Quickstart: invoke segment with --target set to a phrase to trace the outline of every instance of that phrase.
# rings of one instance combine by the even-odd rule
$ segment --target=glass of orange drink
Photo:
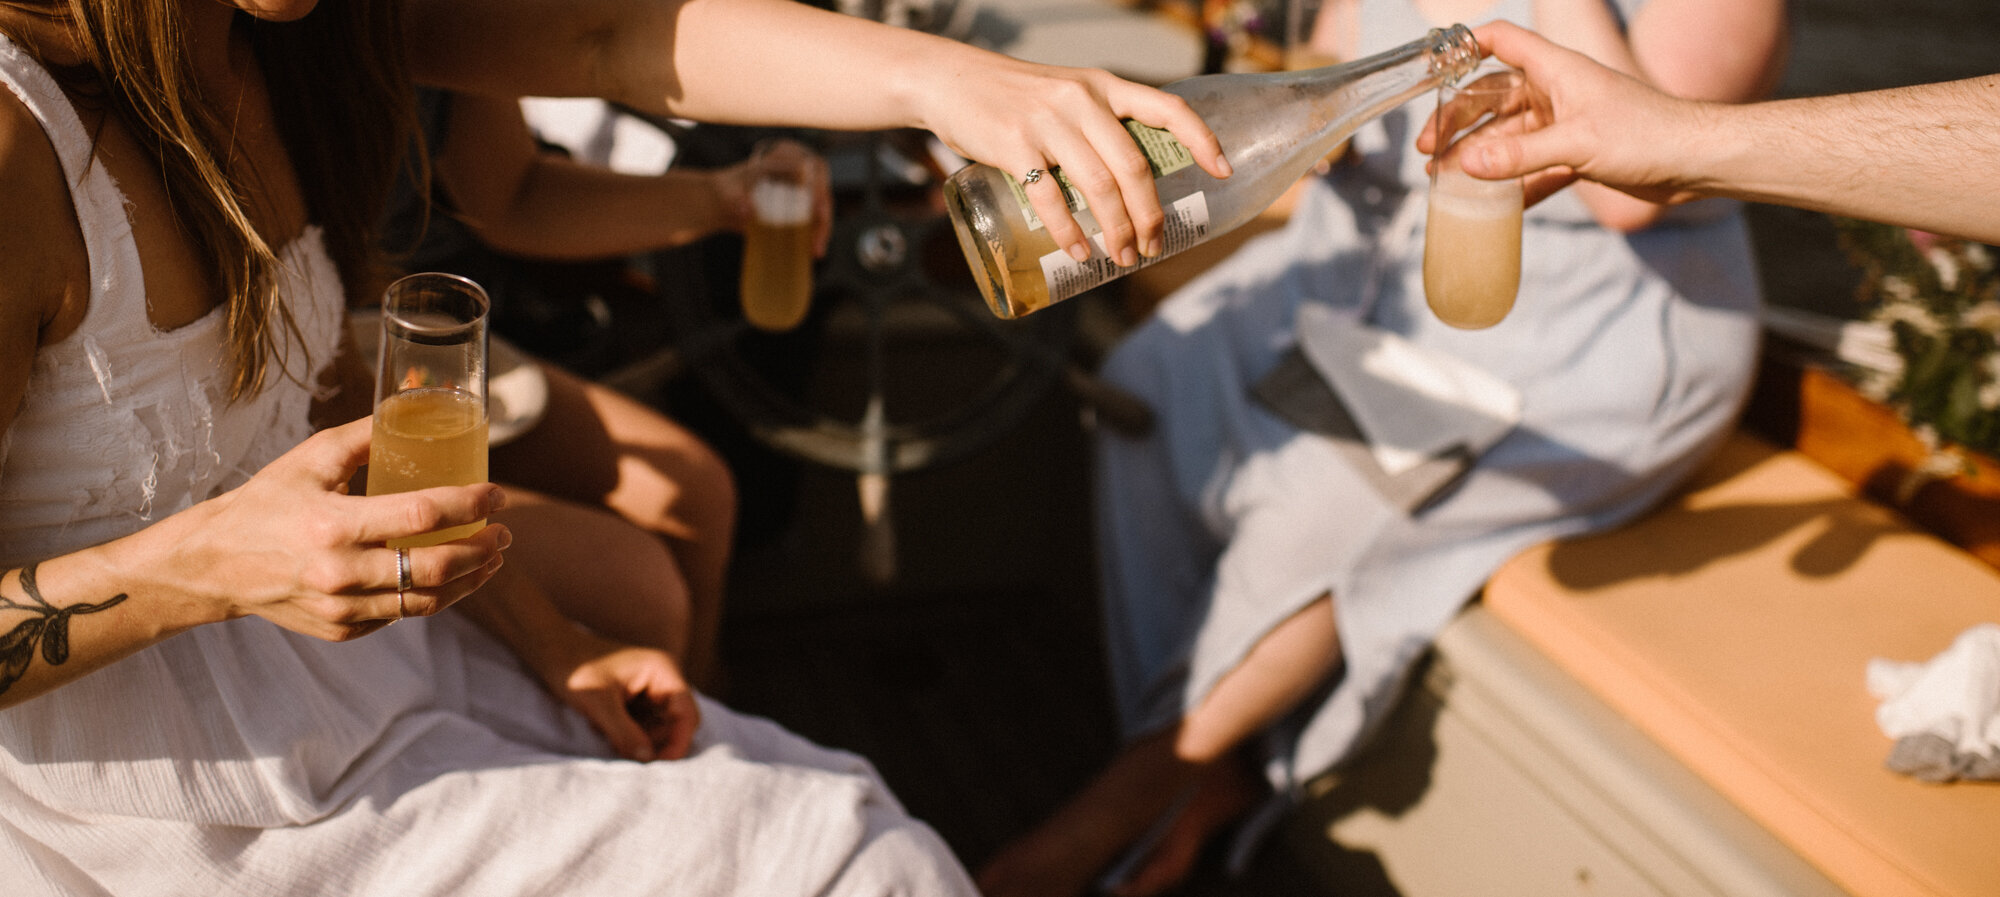
[[[367,491],[371,495],[391,494],[437,486],[477,484],[488,479],[487,371],[489,298],[474,281],[452,274],[418,273],[399,279],[387,289],[383,301]],[[484,520],[389,542],[392,548],[430,545],[470,536],[484,526]]]

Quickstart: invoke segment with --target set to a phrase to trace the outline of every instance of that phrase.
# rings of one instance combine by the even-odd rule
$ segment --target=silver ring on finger
[[[1044,169],[1038,167],[1028,170],[1021,180],[1022,185],[1031,185],[1039,182],[1045,173]]]
[[[400,620],[407,615],[406,604],[406,592],[413,589],[413,584],[408,547],[399,547],[394,549],[397,560],[397,588],[398,604],[396,620]]]

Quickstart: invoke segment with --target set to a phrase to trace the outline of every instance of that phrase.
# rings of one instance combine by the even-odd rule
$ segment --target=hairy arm
[[[1525,70],[1538,95],[1537,108],[1518,129],[1475,140],[1466,158],[1467,171],[1482,177],[1528,176],[1531,200],[1579,177],[1654,201],[1676,202],[1704,196],[1727,196],[1873,220],[2000,243],[2000,215],[1993,214],[1994,196],[2000,196],[2000,75],[1863,93],[1735,105],[1676,99],[1511,24],[1494,23],[1477,29],[1478,40],[1497,57]]]
[[[1900,225],[2000,244],[2000,74],[1964,80],[1879,91],[1697,110],[1689,118],[1697,123],[1681,179],[1690,192],[1736,197]]]

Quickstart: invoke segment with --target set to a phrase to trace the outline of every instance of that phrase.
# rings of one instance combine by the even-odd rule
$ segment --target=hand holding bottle
[[[1089,129],[1095,144],[1113,157],[1139,160],[1136,167],[1153,173],[1154,206],[1162,211],[1161,239],[1144,258],[1121,252],[1114,229],[1125,206],[1106,210],[1082,172],[1066,168],[1064,178],[1082,197],[1073,223],[1067,206],[1054,218],[1049,209],[1063,191],[1052,176],[1020,173],[988,164],[967,165],[945,183],[946,206],[975,279],[992,312],[1009,319],[1046,307],[1236,228],[1256,216],[1362,124],[1440,84],[1456,80],[1479,60],[1478,48],[1465,26],[1433,30],[1404,46],[1349,63],[1302,71],[1200,75],[1170,84],[1165,89],[1202,117],[1232,148],[1236,176],[1224,182],[1206,162],[1210,147],[1189,145],[1173,134],[1146,126],[1148,119],[1117,123],[1114,132]],[[1077,225],[1087,234],[1105,233],[1094,253],[1071,241]],[[1123,183],[1126,208],[1137,200]]]
[[[745,170],[748,179],[743,250],[739,291],[744,317],[753,325],[769,332],[783,332],[799,325],[808,311],[813,289],[813,259],[823,253],[830,224],[826,164],[802,145],[790,140],[760,142],[753,152]]]
[[[1003,170],[1022,186],[1034,211],[1047,226],[1049,239],[1072,258],[1081,260],[1093,254],[1089,236],[1073,218],[1052,172],[1057,168],[1088,204],[1104,244],[1095,252],[1130,266],[1162,252],[1165,219],[1146,159],[1121,121],[1128,119],[1168,131],[1185,147],[1202,170],[1217,178],[1227,178],[1232,170],[1214,133],[1182,97],[1115,77],[1104,71],[1043,65],[1002,57],[972,77],[959,79],[942,72],[923,109],[924,125],[959,154]]]

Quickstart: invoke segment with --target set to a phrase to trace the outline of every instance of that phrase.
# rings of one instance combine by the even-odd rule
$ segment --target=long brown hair
[[[183,0],[0,0],[0,4],[70,25],[82,63],[68,66],[48,65],[46,55],[27,45],[74,95],[102,102],[156,159],[176,216],[207,255],[226,297],[230,355],[234,365],[231,398],[254,394],[265,386],[278,346],[297,327],[276,285],[280,262],[247,213],[254,184],[229,168],[230,127],[202,97],[177,11]],[[374,238],[398,164],[413,132],[414,105],[400,35],[400,0],[332,0],[295,22],[265,22],[239,13],[269,90],[277,127],[297,173],[309,217],[320,226],[351,300],[366,293],[382,280]]]

